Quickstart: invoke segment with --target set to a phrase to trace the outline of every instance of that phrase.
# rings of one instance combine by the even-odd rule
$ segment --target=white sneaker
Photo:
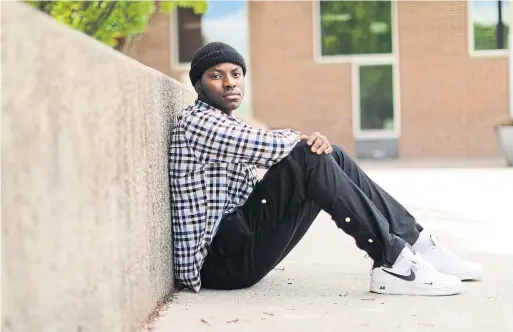
[[[441,245],[437,238],[429,235],[430,246],[425,250],[421,252],[422,257],[437,269],[441,273],[455,276],[463,280],[470,280],[482,278],[484,275],[484,271],[481,265],[477,263],[467,261],[460,259],[457,255]]]
[[[382,294],[405,295],[413,295],[434,296],[453,295],[463,291],[463,285],[460,279],[456,277],[442,274],[435,269],[431,264],[424,260],[420,254],[414,254],[408,246],[404,248],[396,262],[391,268],[383,267],[377,267],[372,270],[371,277],[370,291]]]

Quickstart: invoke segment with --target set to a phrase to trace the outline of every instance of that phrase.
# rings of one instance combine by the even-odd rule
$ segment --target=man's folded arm
[[[221,114],[210,111],[193,112],[184,119],[185,135],[191,147],[199,159],[204,162],[246,163],[266,167],[270,167],[288,155],[300,139],[300,133],[294,130],[268,130],[256,128],[229,118]]]

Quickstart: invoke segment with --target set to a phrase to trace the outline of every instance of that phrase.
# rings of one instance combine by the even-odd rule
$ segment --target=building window
[[[392,41],[392,6],[391,1],[320,1],[319,6],[320,22],[321,56],[354,55],[385,54],[390,54],[393,52]]]
[[[178,7],[177,10],[176,20],[177,24],[178,63],[190,63],[192,59],[194,52],[204,44],[202,30],[202,15],[194,13],[193,9]]]
[[[478,52],[500,51],[508,49],[509,22],[510,0],[469,0],[469,26],[471,39],[470,42],[472,46],[471,51]]]
[[[343,63],[352,63],[352,99],[353,133],[357,141],[380,139],[397,139],[400,133],[399,116],[399,93],[397,89],[399,71],[397,63],[395,40],[397,2],[388,0],[375,1],[317,0],[316,5],[316,14],[317,20],[315,37],[319,39],[316,45],[317,62],[328,64]]]
[[[393,64],[384,64],[382,65],[362,65],[358,66],[358,70],[359,108],[360,112],[359,131],[385,131],[389,132],[394,131],[394,95],[393,72]]]

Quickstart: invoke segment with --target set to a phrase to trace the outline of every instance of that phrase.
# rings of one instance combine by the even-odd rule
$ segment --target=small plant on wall
[[[498,126],[513,126],[513,119],[509,118],[505,120],[501,122],[500,122]]]
[[[508,117],[502,121],[500,121],[496,127],[496,132],[498,139],[501,151],[506,162],[507,166],[513,167],[513,118]]]

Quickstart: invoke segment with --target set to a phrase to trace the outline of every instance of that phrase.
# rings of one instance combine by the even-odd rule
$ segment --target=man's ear
[[[200,80],[201,82],[200,78],[199,81],[198,79],[194,85],[194,88],[196,92],[196,93],[200,94],[202,90],[201,88],[201,84]]]

